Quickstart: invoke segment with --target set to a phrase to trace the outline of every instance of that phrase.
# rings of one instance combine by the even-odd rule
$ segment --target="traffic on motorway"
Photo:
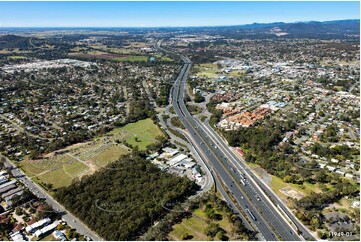
[[[292,241],[304,239],[302,233],[306,234],[307,238],[313,238],[308,232],[301,227],[300,229],[287,221],[288,215],[286,219],[279,210],[269,199],[260,188],[247,173],[245,168],[234,163],[239,163],[237,159],[222,148],[218,148],[220,144],[215,139],[211,137],[209,133],[188,111],[184,102],[186,83],[191,64],[188,58],[182,56],[181,59],[185,62],[174,84],[172,99],[173,106],[176,113],[193,140],[193,146],[196,146],[203,151],[206,159],[213,168],[217,175],[222,180],[223,184],[233,196],[236,202],[235,206],[239,206],[248,216],[253,225],[262,235],[264,239],[269,240],[279,240],[279,239]]]

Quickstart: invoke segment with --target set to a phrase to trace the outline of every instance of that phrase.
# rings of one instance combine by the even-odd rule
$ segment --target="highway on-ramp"
[[[224,186],[232,195],[236,202],[232,202],[234,206],[238,206],[245,212],[255,228],[261,233],[264,239],[269,241],[280,240],[294,241],[304,239],[298,233],[298,228],[289,220],[287,216],[283,216],[282,212],[272,202],[265,194],[258,184],[254,183],[254,177],[249,176],[247,171],[236,164],[235,159],[230,156],[223,148],[218,148],[219,144],[214,141],[214,137],[211,137],[208,131],[189,113],[184,102],[186,82],[191,65],[191,63],[187,57],[181,56],[184,64],[175,82],[172,92],[172,102],[175,112],[181,121],[191,138],[192,145],[205,154],[207,162],[211,167],[216,176],[220,178]],[[312,237],[306,236],[312,239]]]

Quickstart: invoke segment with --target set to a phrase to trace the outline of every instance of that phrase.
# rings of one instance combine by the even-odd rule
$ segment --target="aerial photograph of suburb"
[[[0,241],[360,241],[360,1],[206,1],[141,1],[0,1]]]

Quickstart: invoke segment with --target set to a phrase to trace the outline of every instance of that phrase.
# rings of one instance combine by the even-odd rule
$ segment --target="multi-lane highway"
[[[309,240],[314,238],[313,234],[297,219],[296,219],[292,213],[274,192],[256,176],[253,173],[247,166],[244,161],[242,157],[239,157],[235,151],[230,149],[226,142],[211,128],[207,120],[201,124],[209,134],[215,144],[226,154],[228,159],[230,159],[233,164],[235,164],[236,169],[244,171],[244,176],[249,178],[251,180],[264,192],[264,196],[272,202],[270,203],[276,204],[277,209],[280,209],[282,213],[286,214],[288,220],[292,223],[294,228],[296,228],[297,232],[301,234],[303,238]]]
[[[215,174],[221,181],[226,189],[231,193],[234,198],[235,202],[234,206],[239,206],[245,213],[254,226],[262,235],[265,240],[285,240],[292,241],[304,239],[298,233],[298,228],[291,222],[287,216],[283,216],[278,207],[270,199],[263,191],[258,184],[254,181],[255,177],[250,175],[246,168],[240,164],[239,160],[223,144],[216,140],[217,134],[210,134],[209,130],[194,118],[188,111],[184,102],[187,77],[191,66],[191,63],[187,57],[181,56],[184,64],[175,82],[172,92],[172,104],[177,115],[189,134],[191,143],[197,150],[201,150],[203,157],[208,163]],[[308,238],[312,238],[307,233]],[[303,232],[301,227],[300,231]],[[286,214],[292,216],[292,214]]]

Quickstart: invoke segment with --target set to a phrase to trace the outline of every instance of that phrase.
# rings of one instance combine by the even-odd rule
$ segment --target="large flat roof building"
[[[187,158],[187,156],[183,154],[180,154],[178,155],[167,162],[169,166],[173,166],[177,164],[183,160]]]

